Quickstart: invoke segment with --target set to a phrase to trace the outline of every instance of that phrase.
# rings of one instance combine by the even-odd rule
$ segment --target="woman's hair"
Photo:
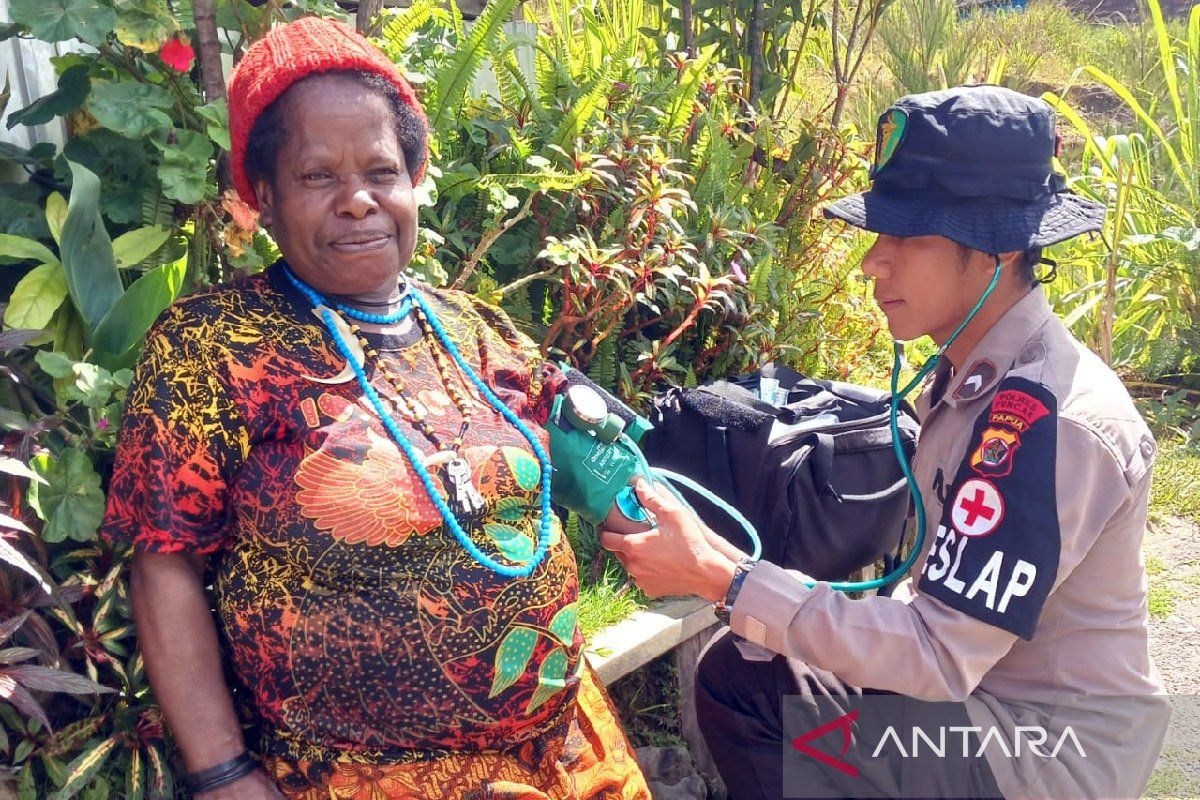
[[[252,183],[263,179],[273,185],[276,174],[276,164],[279,151],[290,134],[285,125],[286,99],[296,87],[311,79],[329,76],[345,77],[383,97],[391,108],[396,136],[403,155],[406,169],[410,177],[420,174],[427,156],[427,131],[421,119],[404,100],[396,86],[378,74],[357,69],[339,69],[313,74],[296,82],[270,104],[256,119],[249,136],[244,162],[246,171]]]

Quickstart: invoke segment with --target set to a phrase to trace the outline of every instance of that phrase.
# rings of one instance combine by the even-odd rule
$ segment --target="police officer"
[[[999,270],[995,288],[928,378],[916,405],[923,425],[913,465],[931,528],[913,572],[891,595],[854,599],[770,563],[753,563],[710,531],[670,496],[643,484],[638,492],[659,521],[657,529],[624,537],[606,533],[602,539],[648,593],[704,596],[728,613],[730,627],[711,642],[698,668],[696,697],[701,726],[732,797],[1140,797],[1162,744],[1167,717],[1162,684],[1148,652],[1146,576],[1141,551],[1156,444],[1120,380],[1053,315],[1036,274],[1043,247],[1102,227],[1104,207],[1070,192],[1052,166],[1057,146],[1053,111],[1045,102],[1003,88],[979,85],[903,97],[880,117],[870,190],[834,203],[825,213],[879,235],[862,264],[897,341],[928,335],[941,346],[969,315]],[[952,729],[948,752],[920,765],[912,760],[912,731],[895,723],[927,719]],[[911,707],[873,715],[870,703],[911,697]]]

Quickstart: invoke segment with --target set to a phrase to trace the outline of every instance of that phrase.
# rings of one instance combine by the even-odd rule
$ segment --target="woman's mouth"
[[[365,233],[342,237],[330,243],[330,247],[336,251],[351,254],[374,251],[382,249],[389,245],[392,239],[392,235],[381,233]]]
[[[905,304],[905,301],[896,299],[894,300],[886,300],[878,299],[877,302],[882,311],[886,313],[892,311],[897,310]]]

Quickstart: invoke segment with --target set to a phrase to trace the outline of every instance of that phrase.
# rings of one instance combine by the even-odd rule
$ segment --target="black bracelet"
[[[243,777],[258,768],[258,764],[245,749],[240,755],[205,769],[184,775],[182,781],[191,794],[197,794],[215,789],[228,784]]]

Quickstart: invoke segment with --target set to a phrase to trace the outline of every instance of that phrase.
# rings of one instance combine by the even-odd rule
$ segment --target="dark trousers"
[[[715,636],[701,657],[696,678],[696,701],[700,727],[732,799],[739,800],[793,797],[849,798],[998,798],[1002,797],[984,757],[976,757],[978,739],[968,744],[952,739],[939,758],[913,757],[909,732],[917,724],[925,731],[972,725],[962,704],[927,703],[898,695],[850,686],[832,674],[781,656],[772,657],[724,629]],[[827,725],[826,732],[803,743],[826,754],[824,760],[792,745],[796,738]],[[875,744],[885,740],[890,726],[900,746],[883,748],[878,756],[872,753]],[[845,731],[853,730],[853,744],[843,751]]]

